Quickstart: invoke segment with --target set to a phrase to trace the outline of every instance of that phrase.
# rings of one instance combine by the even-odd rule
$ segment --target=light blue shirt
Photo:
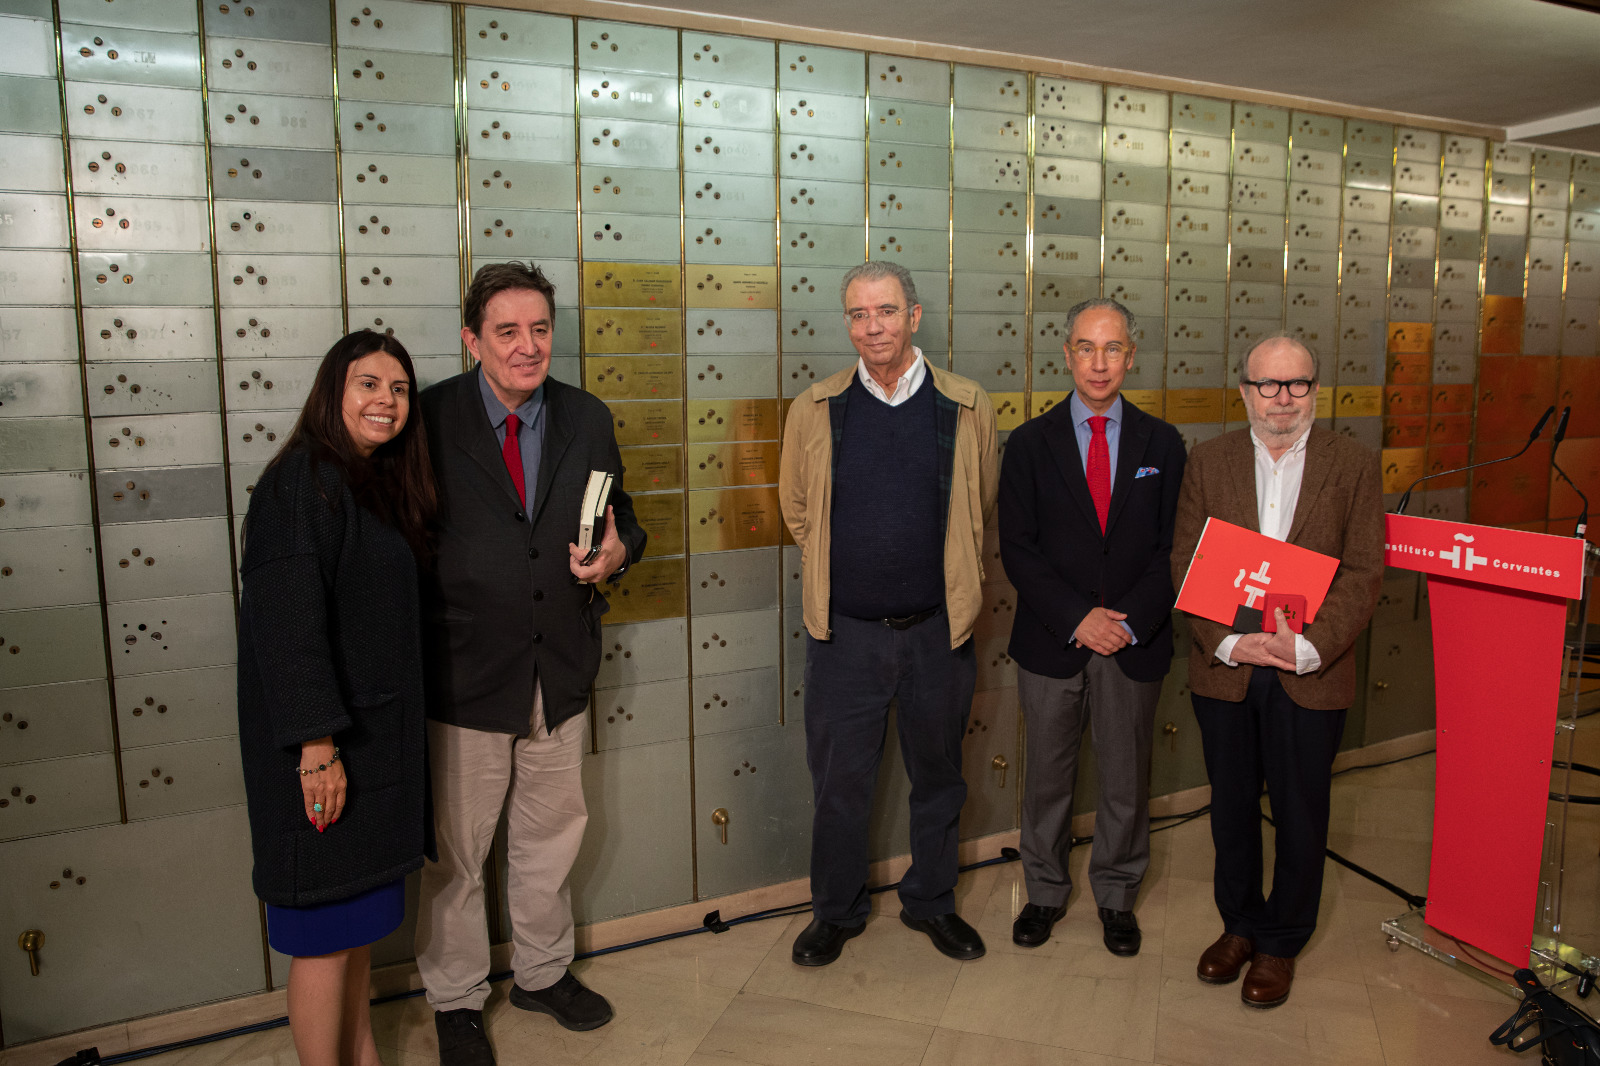
[[[1120,441],[1120,429],[1123,413],[1123,401],[1119,393],[1106,413],[1105,433],[1109,459],[1108,487],[1114,490]],[[1086,477],[1089,451],[1094,431],[1088,421],[1095,414],[1080,399],[1075,390],[1069,398],[1069,410],[1074,426],[1081,459],[1084,465]],[[1133,631],[1126,621],[1118,622],[1125,630],[1132,643],[1138,643]]]
[[[494,393],[480,366],[478,373],[481,397],[498,445],[503,449],[505,440],[507,416],[513,412],[517,415],[519,423],[517,440],[524,472],[525,507],[531,507],[536,495],[544,434],[543,411],[544,407],[542,383],[533,393],[531,397],[513,411],[507,409]]]

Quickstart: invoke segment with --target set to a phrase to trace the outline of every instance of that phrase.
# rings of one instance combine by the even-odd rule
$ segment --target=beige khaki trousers
[[[587,715],[575,715],[549,733],[545,731],[542,697],[536,696],[529,736],[523,737],[460,727],[431,720],[427,723],[438,861],[423,863],[416,945],[417,961],[429,1004],[436,1010],[481,1009],[489,993],[490,946],[486,919],[483,869],[502,809],[506,812],[508,832],[508,892],[515,983],[527,990],[544,989],[560,979],[574,956],[574,932],[568,876],[579,851],[588,816],[580,776]]]

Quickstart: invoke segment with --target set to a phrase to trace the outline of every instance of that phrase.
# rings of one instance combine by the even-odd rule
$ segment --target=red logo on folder
[[[1267,611],[1269,594],[1291,594],[1305,598],[1302,624],[1290,627],[1298,630],[1314,621],[1340,563],[1338,559],[1274,539],[1211,517],[1205,526],[1176,601],[1177,609],[1231,627],[1239,606]]]

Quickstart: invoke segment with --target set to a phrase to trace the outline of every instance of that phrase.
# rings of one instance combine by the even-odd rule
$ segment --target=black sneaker
[[[449,1011],[436,1011],[434,1017],[438,1041],[441,1066],[495,1066],[495,1057],[486,1035],[481,1010],[458,1009]]]
[[[530,991],[514,984],[509,997],[512,1004],[521,1009],[540,1012],[550,1015],[564,1028],[575,1031],[587,1031],[600,1028],[613,1018],[613,1010],[604,997],[589,989],[569,970],[554,984],[544,989]]]

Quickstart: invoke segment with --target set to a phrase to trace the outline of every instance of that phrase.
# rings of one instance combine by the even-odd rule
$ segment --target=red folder
[[[1304,624],[1313,622],[1337,570],[1340,560],[1274,539],[1211,517],[1203,530],[1176,601],[1178,609],[1231,627],[1240,606],[1263,610],[1268,593],[1291,593],[1306,597]]]

